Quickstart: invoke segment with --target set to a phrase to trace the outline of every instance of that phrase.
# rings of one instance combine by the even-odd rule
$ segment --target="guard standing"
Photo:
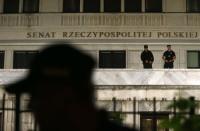
[[[141,54],[141,59],[143,63],[143,68],[146,69],[151,69],[152,68],[152,64],[154,60],[154,57],[151,51],[149,50],[148,49],[148,45],[144,45],[144,50]]]
[[[164,68],[173,68],[174,66],[173,65],[174,61],[176,58],[175,52],[171,49],[171,45],[167,45],[167,49],[163,54],[162,58],[164,61]]]

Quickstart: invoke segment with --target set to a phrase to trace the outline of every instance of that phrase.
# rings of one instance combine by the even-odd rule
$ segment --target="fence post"
[[[189,115],[191,115],[189,116],[195,115],[195,105],[192,105],[192,107],[190,107]],[[195,104],[195,97],[190,97],[189,99],[192,104]]]
[[[116,112],[116,98],[114,97],[112,98],[113,104],[113,112]]]
[[[137,127],[136,126],[136,97],[134,97],[133,100],[133,128]]]
[[[4,125],[5,121],[4,123],[5,119],[4,117],[5,115],[5,93],[3,94],[2,105],[2,121],[1,125],[2,127],[1,126],[2,129],[0,130],[4,131]]]
[[[21,125],[20,120],[21,120],[20,117],[20,100],[21,94],[20,93],[16,93],[15,106],[15,131],[21,131],[20,128],[20,123]]]
[[[175,104],[176,102],[176,98],[174,96],[173,101],[173,113],[175,117],[176,115],[176,108]]]
[[[38,128],[37,123],[37,122],[34,118],[34,130],[32,131],[37,131],[37,126]]]
[[[156,98],[154,96],[153,101],[153,131],[157,131],[157,127],[156,114],[157,116],[156,111]]]

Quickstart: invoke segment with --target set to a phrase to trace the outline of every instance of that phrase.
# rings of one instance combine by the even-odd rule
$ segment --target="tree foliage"
[[[179,111],[172,117],[173,118],[163,120],[161,123],[161,125],[164,129],[165,128],[173,129],[173,131],[200,131],[200,115],[196,115],[195,112],[195,107],[196,109],[198,105],[195,102],[193,98],[188,99],[180,98],[179,100],[175,101],[169,105],[168,109],[175,109]]]

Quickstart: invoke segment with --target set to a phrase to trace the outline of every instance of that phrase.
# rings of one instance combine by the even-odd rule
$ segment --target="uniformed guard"
[[[173,68],[174,66],[173,65],[174,61],[176,58],[175,52],[171,49],[171,45],[167,45],[167,49],[163,54],[162,58],[164,61],[164,68]]]
[[[147,69],[150,68],[148,69],[152,68],[153,60],[154,62],[154,57],[151,51],[149,50],[148,49],[148,45],[144,45],[144,50],[141,54],[141,59],[143,63],[143,68]]]

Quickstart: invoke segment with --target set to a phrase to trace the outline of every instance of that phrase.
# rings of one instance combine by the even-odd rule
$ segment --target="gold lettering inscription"
[[[160,38],[197,38],[198,37],[198,33],[196,32],[157,32],[157,37]]]
[[[148,38],[152,37],[152,32],[63,32],[63,38],[116,38],[120,37],[124,38],[128,37],[127,38],[129,37],[142,38]]]
[[[26,37],[27,38],[55,38],[56,32],[27,32]]]
[[[199,36],[198,32],[169,32],[165,31],[151,32],[140,31],[136,32],[126,31],[104,31],[106,32],[100,31],[89,32],[85,31],[81,32],[77,31],[70,31],[68,32],[60,32],[63,34],[60,36],[56,35],[56,32],[27,32],[26,34],[26,38],[32,39],[37,38],[57,38],[55,37],[61,38],[59,37],[66,39],[73,38],[71,39],[82,38],[98,38],[102,39],[113,38],[133,38],[140,39],[147,38],[152,39],[150,38],[161,39],[183,39],[187,38],[194,39],[199,38]]]

